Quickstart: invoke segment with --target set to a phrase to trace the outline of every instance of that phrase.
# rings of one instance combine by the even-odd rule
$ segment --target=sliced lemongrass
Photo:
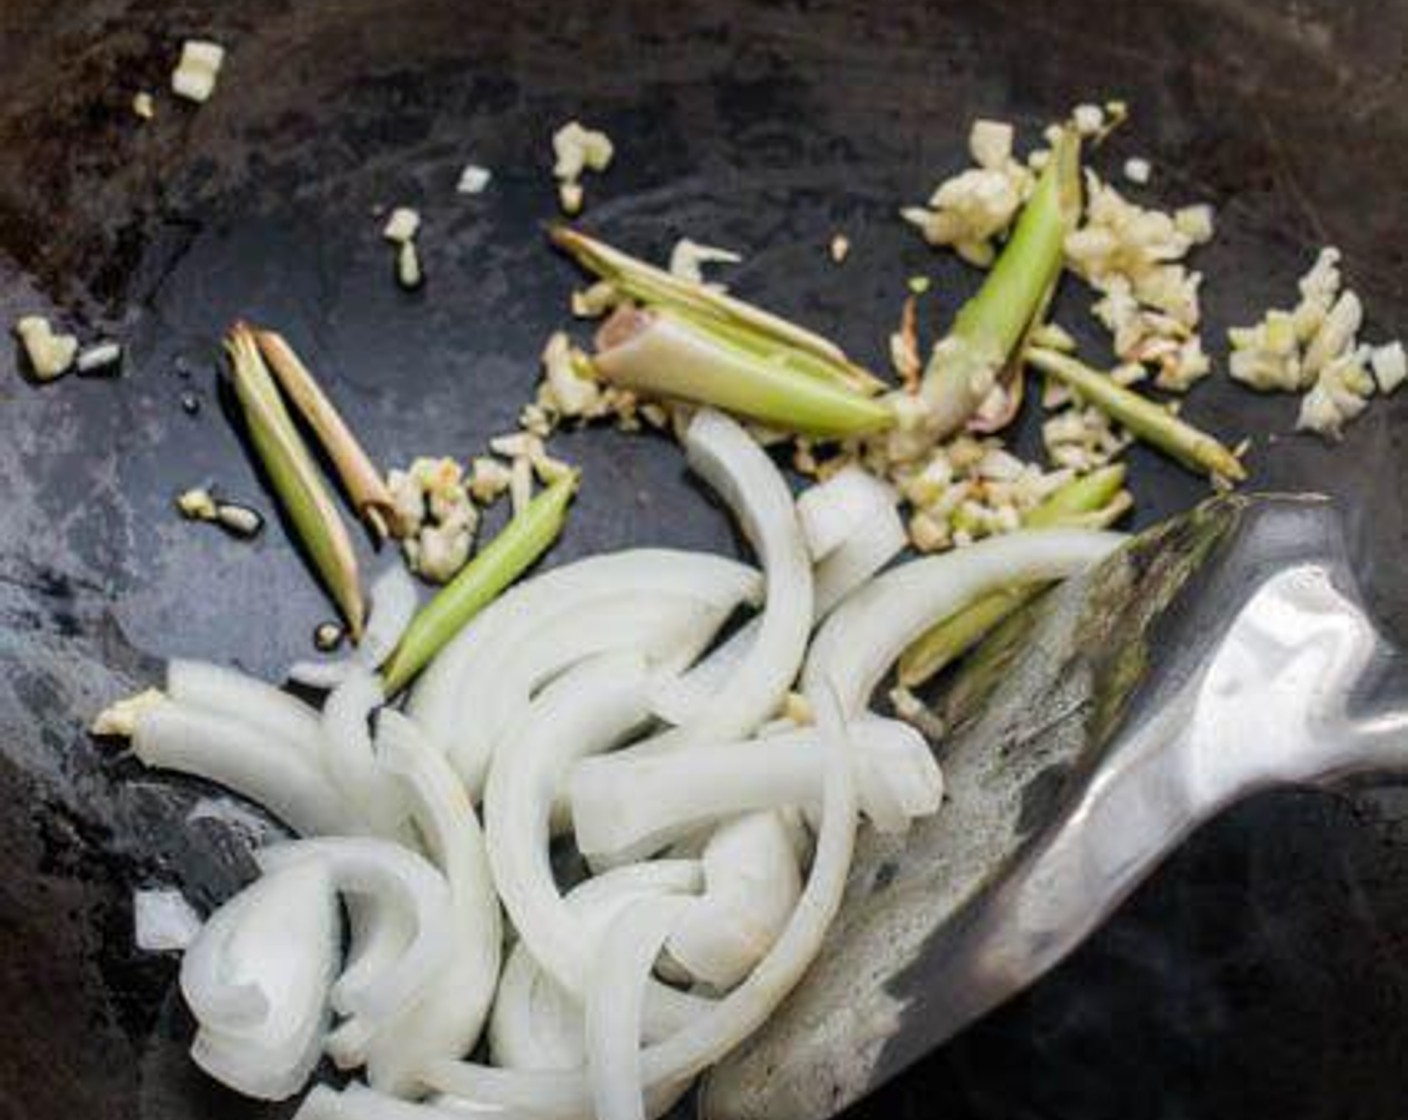
[[[892,412],[882,404],[846,386],[801,373],[733,342],[704,322],[684,318],[667,309],[620,308],[598,333],[598,352],[592,364],[601,377],[632,391],[712,405],[778,429],[818,437],[844,437],[881,430],[892,422]]]
[[[1018,219],[1012,235],[978,293],[962,307],[948,336],[933,350],[920,387],[932,410],[926,425],[937,439],[964,425],[998,382],[1000,373],[1044,305],[1061,274],[1064,238],[1078,219],[1080,208],[1079,136],[1065,129],[1049,162]]]
[[[365,613],[355,553],[348,532],[315,464],[284,405],[274,381],[259,352],[252,329],[239,322],[229,332],[225,345],[233,365],[233,382],[256,453],[265,468],[299,538],[344,617],[354,640],[360,637]]]
[[[900,686],[911,689],[922,685],[972,647],[1005,620],[1050,585],[1044,581],[999,589],[931,627],[905,650],[897,666]],[[1021,518],[1027,528],[1104,528],[1114,523],[1129,508],[1129,498],[1122,488],[1127,472],[1123,464],[1111,464],[1066,483]]]
[[[867,394],[883,388],[882,380],[850,361],[838,347],[824,337],[704,284],[682,279],[568,227],[559,226],[550,231],[554,243],[572,255],[579,264],[645,305],[671,309],[685,318],[710,321],[720,327],[729,329],[736,339],[747,338],[746,348],[768,352],[784,360],[788,354],[811,355],[813,362],[799,362],[799,368]]]
[[[323,449],[335,467],[350,500],[379,538],[399,529],[394,502],[384,479],[321,386],[282,335],[273,331],[261,329],[253,331],[259,349],[283,390],[315,433]]]
[[[1108,376],[1094,370],[1068,355],[1040,347],[1027,351],[1026,360],[1033,366],[1064,384],[1088,404],[1105,413],[1140,439],[1158,448],[1190,468],[1230,482],[1240,482],[1246,478],[1246,470],[1236,456],[1215,438],[1186,423],[1160,405],[1118,384]]]
[[[488,544],[412,620],[384,668],[387,695],[392,695],[404,687],[437,652],[472,618],[548,550],[561,531],[577,481],[576,473],[563,477],[543,491]]]

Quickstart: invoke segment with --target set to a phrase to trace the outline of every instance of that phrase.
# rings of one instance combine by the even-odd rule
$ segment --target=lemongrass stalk
[[[360,636],[366,615],[355,552],[348,531],[316,466],[280,396],[274,381],[261,357],[252,331],[245,323],[235,323],[224,342],[232,363],[234,387],[256,452],[297,535],[342,614],[354,640]]]
[[[560,534],[578,479],[576,472],[565,474],[540,493],[415,616],[382,669],[387,696],[401,690],[458,631],[545,553]]]
[[[878,431],[890,425],[894,415],[883,403],[834,383],[797,373],[734,344],[699,322],[681,318],[669,310],[629,308],[618,311],[598,335],[599,350],[592,363],[599,375],[616,384],[643,393],[711,405],[770,427],[809,436],[840,438]]]
[[[1216,439],[1180,419],[1156,403],[1117,383],[1107,375],[1091,369],[1073,357],[1043,348],[1033,348],[1025,355],[1028,363],[1064,384],[1085,402],[1105,413],[1140,439],[1158,448],[1190,468],[1229,482],[1240,482],[1246,478],[1246,471],[1236,456]]]
[[[899,685],[909,689],[921,686],[979,642],[996,627],[1051,585],[1040,582],[1005,588],[982,597],[964,609],[936,623],[906,649],[898,664]],[[1126,474],[1124,465],[1115,463],[1069,482],[1023,516],[1023,526],[1033,528],[1075,527],[1104,528],[1116,521],[1133,503],[1128,493],[1122,489]]]
[[[836,345],[824,337],[702,283],[678,277],[575,230],[558,225],[550,234],[555,244],[570,254],[578,263],[645,306],[668,309],[680,317],[699,322],[737,345],[791,366],[799,372],[829,380],[870,395],[885,388],[883,380],[851,361]]]
[[[389,528],[399,531],[394,502],[384,479],[318,382],[285,339],[275,331],[257,329],[254,333],[258,347],[283,390],[315,433],[333,464],[353,505],[379,538],[385,538]]]
[[[1031,325],[1039,319],[1061,275],[1064,239],[1078,220],[1081,206],[1080,187],[1079,136],[1069,128],[1062,133],[1004,249],[976,295],[960,311],[948,336],[936,345],[928,363],[921,388],[931,410],[926,424],[933,439],[944,437],[961,427],[989,394]]]

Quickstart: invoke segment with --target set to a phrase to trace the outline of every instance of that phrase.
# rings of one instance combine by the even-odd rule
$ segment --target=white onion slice
[[[460,1056],[472,1048],[484,1025],[498,978],[502,935],[499,906],[478,821],[460,779],[444,757],[429,744],[409,718],[388,709],[380,715],[377,735],[382,766],[405,786],[414,819],[450,889],[454,920],[454,945],[451,958],[425,995],[378,1031],[368,1054],[368,1079],[375,1089],[403,1095],[415,1089],[414,1072],[431,1058]]]
[[[489,1028],[490,1050],[497,1065],[522,1069],[575,1069],[587,1060],[582,1005],[541,970],[522,941],[515,945],[501,979]],[[589,958],[597,959],[606,929],[630,903],[643,898],[697,893],[703,886],[702,864],[693,860],[660,860],[619,867],[581,883],[565,896]],[[700,1011],[708,1004],[700,1000]]]
[[[200,1026],[191,1048],[192,1059],[219,1081],[249,1096],[273,1100],[284,1099],[302,1086],[318,1059],[329,990],[336,969],[339,934],[338,911],[331,881],[323,868],[310,864],[287,868],[261,877],[214,913],[182,961],[181,989]]]
[[[712,555],[664,549],[642,549],[597,556],[563,566],[516,585],[472,619],[423,672],[411,696],[408,712],[445,752],[464,761],[457,764],[474,800],[480,795],[488,761],[483,745],[461,745],[461,737],[478,719],[476,706],[492,687],[496,669],[508,650],[517,649],[524,636],[539,630],[552,619],[574,615],[590,602],[632,596],[643,600],[663,595],[689,597],[726,613],[744,602],[757,602],[763,585],[757,571],[737,562]]]
[[[405,566],[397,560],[379,575],[370,587],[371,611],[361,641],[352,656],[355,661],[371,669],[379,667],[393,652],[417,610],[419,596],[416,584]]]
[[[757,632],[726,682],[706,697],[696,696],[679,711],[680,696],[672,696],[678,727],[663,739],[672,745],[703,738],[726,739],[750,733],[776,711],[800,668],[811,626],[813,599],[811,567],[791,493],[777,466],[740,424],[719,412],[705,408],[695,415],[685,436],[686,456],[691,466],[729,506],[761,560],[766,580],[766,601]]]
[[[356,827],[357,816],[318,765],[314,756],[291,747],[287,740],[271,736],[250,724],[187,704],[168,700],[144,713],[138,722],[132,739],[134,753],[145,765],[187,773],[213,781],[261,805],[296,832],[305,835],[337,833]]]
[[[339,1092],[325,1085],[318,1085],[309,1091],[292,1120],[464,1120],[468,1116],[478,1116],[485,1120],[534,1120],[523,1112],[501,1109],[472,1109],[441,1102],[415,1102],[399,1099],[353,1081]]]
[[[709,643],[729,612],[691,596],[661,595],[644,598],[637,591],[591,600],[575,611],[557,616],[523,637],[514,649],[505,649],[492,674],[468,685],[474,697],[474,719],[461,725],[452,756],[459,768],[472,776],[485,772],[496,746],[521,721],[533,693],[566,668],[588,658],[618,650],[632,650],[663,671],[677,671],[691,663]]]
[[[186,949],[196,937],[202,926],[202,920],[181,892],[173,888],[145,888],[133,891],[134,941],[139,949],[148,952],[180,951]]]
[[[570,793],[577,847],[588,857],[649,854],[698,827],[737,813],[794,805],[816,810],[822,801],[823,760],[816,728],[804,727],[757,739],[724,744],[698,744],[661,752],[640,752],[637,747],[580,761],[571,774]],[[942,797],[942,779],[931,750],[921,734],[903,721],[865,715],[850,726],[862,810],[873,819],[879,812],[874,791],[879,772],[894,773],[904,793],[903,806],[909,817],[935,812]]]
[[[369,723],[372,712],[385,701],[380,679],[367,669],[356,666],[328,696],[322,714],[322,757],[325,770],[378,836],[394,837],[404,821],[404,808],[396,790],[377,766]]]
[[[319,725],[317,712],[299,699],[268,683],[236,670],[201,661],[177,659],[169,662],[166,670],[167,692],[172,699],[244,723],[313,755],[317,754]]]
[[[776,812],[758,812],[743,815],[721,826],[705,847],[702,859],[707,887],[703,896],[676,924],[667,944],[672,959],[694,978],[722,991],[735,987],[769,951],[783,928],[801,892],[801,879],[791,835]]]
[[[880,679],[908,645],[935,622],[963,608],[975,598],[1008,585],[1062,579],[1101,560],[1126,539],[1120,534],[1069,529],[1025,530],[986,539],[964,549],[909,562],[878,577],[852,595],[830,615],[813,642],[803,677],[809,686],[821,680],[833,680],[845,712],[851,716],[863,710]]]
[[[602,942],[587,991],[585,1021],[588,1076],[597,1120],[645,1120],[645,1103],[640,1060],[643,1010],[654,963],[670,933],[688,909],[700,905],[698,900],[675,896],[635,900],[612,922]]]
[[[394,650],[416,612],[419,597],[416,585],[404,565],[397,562],[388,567],[372,584],[369,594],[371,612],[360,643],[350,656],[333,660],[303,660],[294,663],[288,670],[289,679],[313,688],[334,689],[360,670],[374,671],[383,664]]]
[[[405,952],[416,932],[416,915],[411,909],[392,899],[353,894],[345,899],[350,928],[350,950],[342,974],[346,983],[354,988],[389,969]],[[377,1028],[376,1021],[354,1015],[339,1024],[325,1040],[325,1051],[340,1069],[353,1069],[365,1065]]]
[[[908,540],[904,523],[894,505],[890,504],[878,510],[850,536],[814,567],[815,592],[814,619],[819,622],[844,598],[871,578],[906,548]]]
[[[455,949],[453,914],[448,886],[440,872],[422,857],[393,842],[367,837],[337,837],[289,842],[260,850],[256,857],[261,868],[272,870],[311,861],[326,867],[337,890],[369,896],[378,902],[405,908],[415,914],[416,933],[393,965],[372,976],[339,977],[332,990],[332,1004],[340,1013],[360,1015],[380,1025],[405,1008],[431,985]]]
[[[642,1068],[649,1115],[658,1115],[682,1079],[694,1077],[758,1029],[792,989],[816,955],[841,903],[854,844],[856,804],[849,745],[835,691],[817,683],[808,695],[822,735],[825,770],[823,806],[813,865],[807,883],[782,935],[752,974],[708,1013],[642,1053]],[[428,1067],[424,1078],[433,1088],[482,1103],[531,1110],[550,1120],[574,1120],[591,1117],[591,1093],[580,1071],[507,1071],[468,1062],[438,1061]]]
[[[859,465],[851,465],[843,468],[830,478],[807,488],[797,497],[796,510],[812,561],[821,562],[884,510],[894,510],[897,496],[890,487]]]

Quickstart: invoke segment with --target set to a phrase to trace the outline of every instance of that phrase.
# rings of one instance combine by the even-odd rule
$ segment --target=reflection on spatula
[[[706,1120],[817,1120],[853,1102],[1040,977],[1076,948],[1191,830],[1233,802],[1272,785],[1322,783],[1354,772],[1408,768],[1408,686],[1397,657],[1360,607],[1334,512],[1323,499],[1222,498],[1138,538],[1094,572],[1065,586],[989,640],[951,686],[945,704],[955,732],[940,748],[948,785],[944,809],[899,840],[863,833],[842,912],[815,967],[771,1023],[710,1075],[701,1102]]]

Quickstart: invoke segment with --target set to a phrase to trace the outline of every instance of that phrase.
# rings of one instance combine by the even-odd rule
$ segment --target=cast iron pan
[[[1153,157],[1153,200],[1214,202],[1221,235],[1204,254],[1207,337],[1219,353],[1224,327],[1294,298],[1293,282],[1320,243],[1340,244],[1379,334],[1408,324],[1406,6],[1358,0],[1163,0],[1157,4],[1033,1],[616,4],[401,2],[7,0],[0,7],[0,320],[38,309],[125,339],[130,353],[121,378],[31,386],[0,356],[0,1116],[169,1119],[261,1115],[196,1074],[182,1053],[191,1029],[174,991],[174,962],[133,951],[129,894],[135,885],[172,882],[209,905],[246,875],[245,837],[182,817],[209,790],[152,776],[95,748],[80,730],[94,703],[172,654],[214,657],[269,675],[302,654],[328,609],[278,521],[252,546],[176,520],[169,503],[175,489],[208,480],[268,508],[216,384],[217,336],[237,314],[278,325],[304,351],[384,463],[423,453],[469,454],[513,422],[547,331],[562,322],[574,270],[546,249],[541,226],[554,212],[547,137],[571,115],[607,128],[622,153],[608,177],[588,183],[587,226],[652,257],[684,234],[744,250],[736,290],[825,331],[877,366],[909,274],[934,276],[925,322],[943,324],[974,277],[928,252],[893,216],[961,161],[966,122],[980,112],[1036,126],[1082,98],[1126,97],[1135,120],[1102,158]],[[861,1116],[1156,1118],[1263,1115],[1401,1120],[1408,1061],[1408,801],[1387,789],[1265,796],[1198,835],[1087,947],[1035,988],[856,1111]],[[1251,433],[1257,485],[1332,491],[1345,505],[1363,578],[1389,631],[1408,639],[1402,428],[1408,397],[1375,405],[1339,449],[1290,435],[1296,405],[1211,383],[1192,395],[1188,414],[1229,438]],[[675,448],[661,440],[596,431],[562,441],[588,480],[555,560],[640,543],[735,550],[728,520],[688,481]],[[200,34],[231,48],[217,96],[199,111],[161,96],[156,121],[140,125],[127,107],[136,88],[162,89],[181,40]],[[372,207],[399,203],[422,209],[426,289],[398,291]],[[1141,523],[1189,505],[1204,491],[1193,478],[1135,452]],[[477,200],[453,193],[459,169],[470,158],[495,169],[493,188]],[[1081,324],[1088,295],[1069,285],[1056,313]],[[855,244],[843,268],[824,256],[836,229]]]

